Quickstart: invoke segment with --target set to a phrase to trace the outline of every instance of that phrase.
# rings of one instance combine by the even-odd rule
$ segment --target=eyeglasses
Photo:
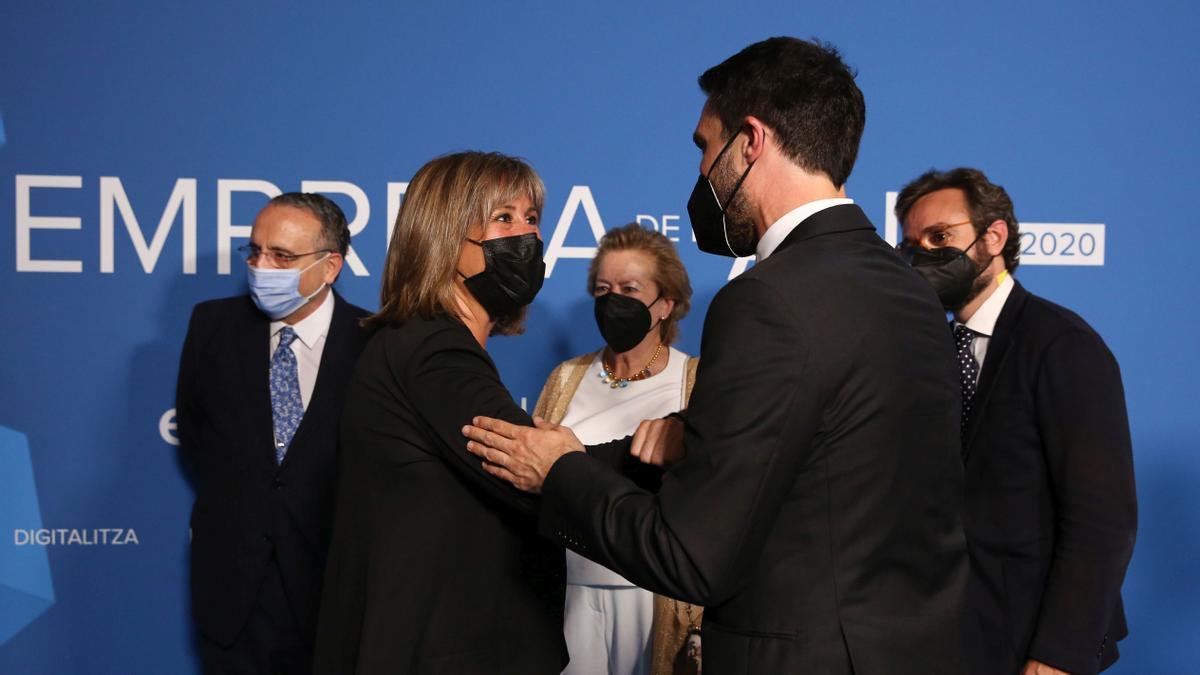
[[[948,230],[955,227],[972,224],[971,220],[931,227],[924,230],[917,241],[909,240],[902,241],[895,246],[896,250],[905,254],[910,254],[914,249],[921,248],[928,250],[947,247],[949,240]]]
[[[248,264],[256,259],[263,258],[277,266],[284,267],[289,266],[303,257],[320,253],[332,252],[332,249],[321,249],[304,253],[291,253],[270,249],[265,250],[253,244],[240,245],[237,250]]]

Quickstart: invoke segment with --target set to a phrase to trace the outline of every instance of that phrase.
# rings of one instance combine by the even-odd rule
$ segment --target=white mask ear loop
[[[311,264],[300,271],[301,275],[308,270],[329,258],[332,253],[327,251],[326,255]],[[322,281],[322,284],[311,294],[305,297],[305,301],[306,303],[310,301],[325,288],[328,284]]]
[[[753,166],[755,162],[750,162],[736,184],[729,197],[729,203],[722,206],[722,220],[723,232],[727,248],[734,257],[741,257],[731,244],[729,237],[728,223],[726,214],[728,207],[740,189],[750,170]],[[709,183],[714,193],[716,197],[716,191],[710,180]],[[719,196],[718,198],[718,204],[720,204]]]

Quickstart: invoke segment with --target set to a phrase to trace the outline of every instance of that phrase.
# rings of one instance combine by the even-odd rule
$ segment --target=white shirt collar
[[[334,293],[330,290],[321,304],[314,312],[297,323],[291,326],[295,332],[299,341],[308,349],[312,349],[319,339],[327,335],[332,319],[334,308]],[[280,320],[270,322],[270,334],[273,338],[282,328],[290,324]]]
[[[981,335],[991,337],[994,331],[997,320],[1014,286],[1013,280],[1009,272],[1003,271],[996,280],[997,287],[994,291],[965,324],[967,328]]]
[[[834,206],[853,204],[853,200],[845,198],[830,198],[812,201],[801,205],[785,214],[772,224],[761,237],[756,249],[756,262],[761,262],[771,254],[801,222],[818,212]]]

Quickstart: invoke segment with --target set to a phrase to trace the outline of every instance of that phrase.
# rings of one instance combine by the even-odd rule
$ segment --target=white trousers
[[[653,617],[653,593],[636,587],[609,587],[566,584],[564,634],[570,656],[569,666],[563,671],[563,675],[648,675],[650,671],[651,653],[650,635]]]

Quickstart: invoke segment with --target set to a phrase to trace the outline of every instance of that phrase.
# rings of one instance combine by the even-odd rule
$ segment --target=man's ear
[[[324,278],[324,282],[329,285],[332,285],[339,275],[343,266],[344,260],[343,255],[337,252],[333,252],[322,262],[325,269]]]
[[[768,140],[768,128],[759,118],[752,116],[746,116],[741,131],[747,133],[748,141],[743,150],[743,159],[748,164],[757,161],[764,151]]]
[[[1008,238],[1008,229],[1007,224],[1003,219],[998,219],[989,224],[984,234],[984,241],[989,256],[999,256],[1003,250]]]

